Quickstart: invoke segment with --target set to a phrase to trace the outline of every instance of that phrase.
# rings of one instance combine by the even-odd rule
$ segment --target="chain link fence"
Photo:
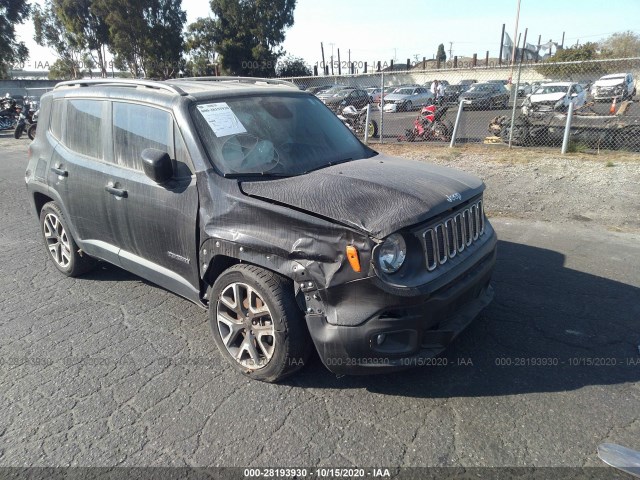
[[[640,58],[558,63],[529,63],[510,66],[423,69],[420,64],[414,69],[399,71],[384,71],[366,74],[290,78],[299,87],[315,94],[359,135],[367,142],[423,142],[449,144],[477,143],[494,144],[508,144],[526,147],[552,147],[568,151],[584,149],[640,150],[640,115],[636,86],[640,78]]]

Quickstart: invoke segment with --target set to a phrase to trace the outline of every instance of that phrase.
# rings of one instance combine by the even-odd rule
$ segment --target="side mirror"
[[[171,159],[168,153],[154,148],[147,148],[141,152],[141,157],[145,174],[155,182],[159,184],[162,184],[168,181],[173,175],[173,167]]]

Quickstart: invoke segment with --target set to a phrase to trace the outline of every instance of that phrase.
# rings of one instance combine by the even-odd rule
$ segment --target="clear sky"
[[[448,55],[451,41],[453,55],[470,56],[476,52],[481,59],[489,49],[491,56],[498,56],[501,27],[505,22],[507,33],[513,38],[517,0],[437,0],[298,0],[294,15],[295,23],[287,32],[283,47],[289,53],[303,58],[310,64],[321,61],[320,42],[324,42],[325,58],[329,61],[333,42],[334,57],[337,61],[337,49],[340,48],[341,60],[346,60],[350,48],[352,61],[388,61],[395,57],[400,63],[410,59],[434,56],[439,43],[444,43]],[[565,30],[565,45],[599,40],[615,32],[631,30],[639,34],[640,0],[521,0],[520,31],[529,28],[528,43],[537,43],[538,36],[542,34],[542,43],[551,40],[559,42]],[[19,34],[31,50],[31,63],[56,60],[53,55],[33,42],[33,27],[30,21],[18,28]],[[209,13],[208,2],[201,0],[182,0],[190,22]]]

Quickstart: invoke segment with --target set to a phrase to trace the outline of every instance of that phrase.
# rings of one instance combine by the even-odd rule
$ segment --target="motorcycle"
[[[404,138],[400,137],[398,141],[406,140],[411,141],[422,140],[427,141],[432,140],[449,141],[453,132],[453,126],[451,122],[443,119],[449,107],[447,106],[429,105],[422,108],[419,115],[414,121],[413,129],[407,129]]]
[[[14,104],[8,108],[0,111],[0,130],[8,130],[15,127],[19,116],[22,109]]]
[[[37,126],[37,120],[39,113],[39,109],[34,112],[34,113],[32,117],[32,121],[27,131],[27,134],[30,140],[34,140],[35,138]]]
[[[343,109],[342,114],[338,114],[337,117],[351,130],[358,136],[364,136],[366,127],[368,130],[368,136],[369,138],[378,136],[378,125],[376,121],[371,118],[369,120],[368,127],[366,124],[367,108],[366,106],[359,111],[353,106],[348,106]]]
[[[20,113],[18,119],[14,132],[14,138],[19,139],[25,131],[29,131],[34,123],[33,117],[38,113],[32,109],[32,103],[25,103],[24,107]],[[29,137],[33,140],[31,136]]]
[[[16,124],[19,115],[22,110],[23,109],[16,104],[16,101],[9,97],[5,97],[2,103],[2,109],[0,112],[0,130],[5,130],[14,128]]]

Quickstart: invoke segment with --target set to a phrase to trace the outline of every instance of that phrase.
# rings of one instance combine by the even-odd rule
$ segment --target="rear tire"
[[[84,253],[81,254],[79,249],[72,236],[65,218],[56,202],[49,202],[44,205],[40,213],[40,223],[43,236],[49,255],[57,269],[66,276],[73,277],[79,276],[93,269],[98,262]]]
[[[30,140],[34,140],[35,138],[37,126],[36,124],[32,124],[29,128],[27,132],[28,136]]]
[[[295,299],[293,282],[287,278],[265,269],[253,265],[239,264],[228,269],[219,276],[211,289],[209,313],[210,325],[217,347],[233,368],[248,377],[265,382],[276,382],[304,367],[311,351],[311,342],[304,317]]]
[[[374,120],[370,120],[368,127],[368,137],[371,138],[378,137],[378,125],[376,121]]]
[[[512,142],[513,145],[522,146],[526,146],[529,142],[529,130],[526,125],[518,124],[516,123],[513,131]],[[501,131],[501,138],[504,143],[508,144],[511,125],[505,123]]]

